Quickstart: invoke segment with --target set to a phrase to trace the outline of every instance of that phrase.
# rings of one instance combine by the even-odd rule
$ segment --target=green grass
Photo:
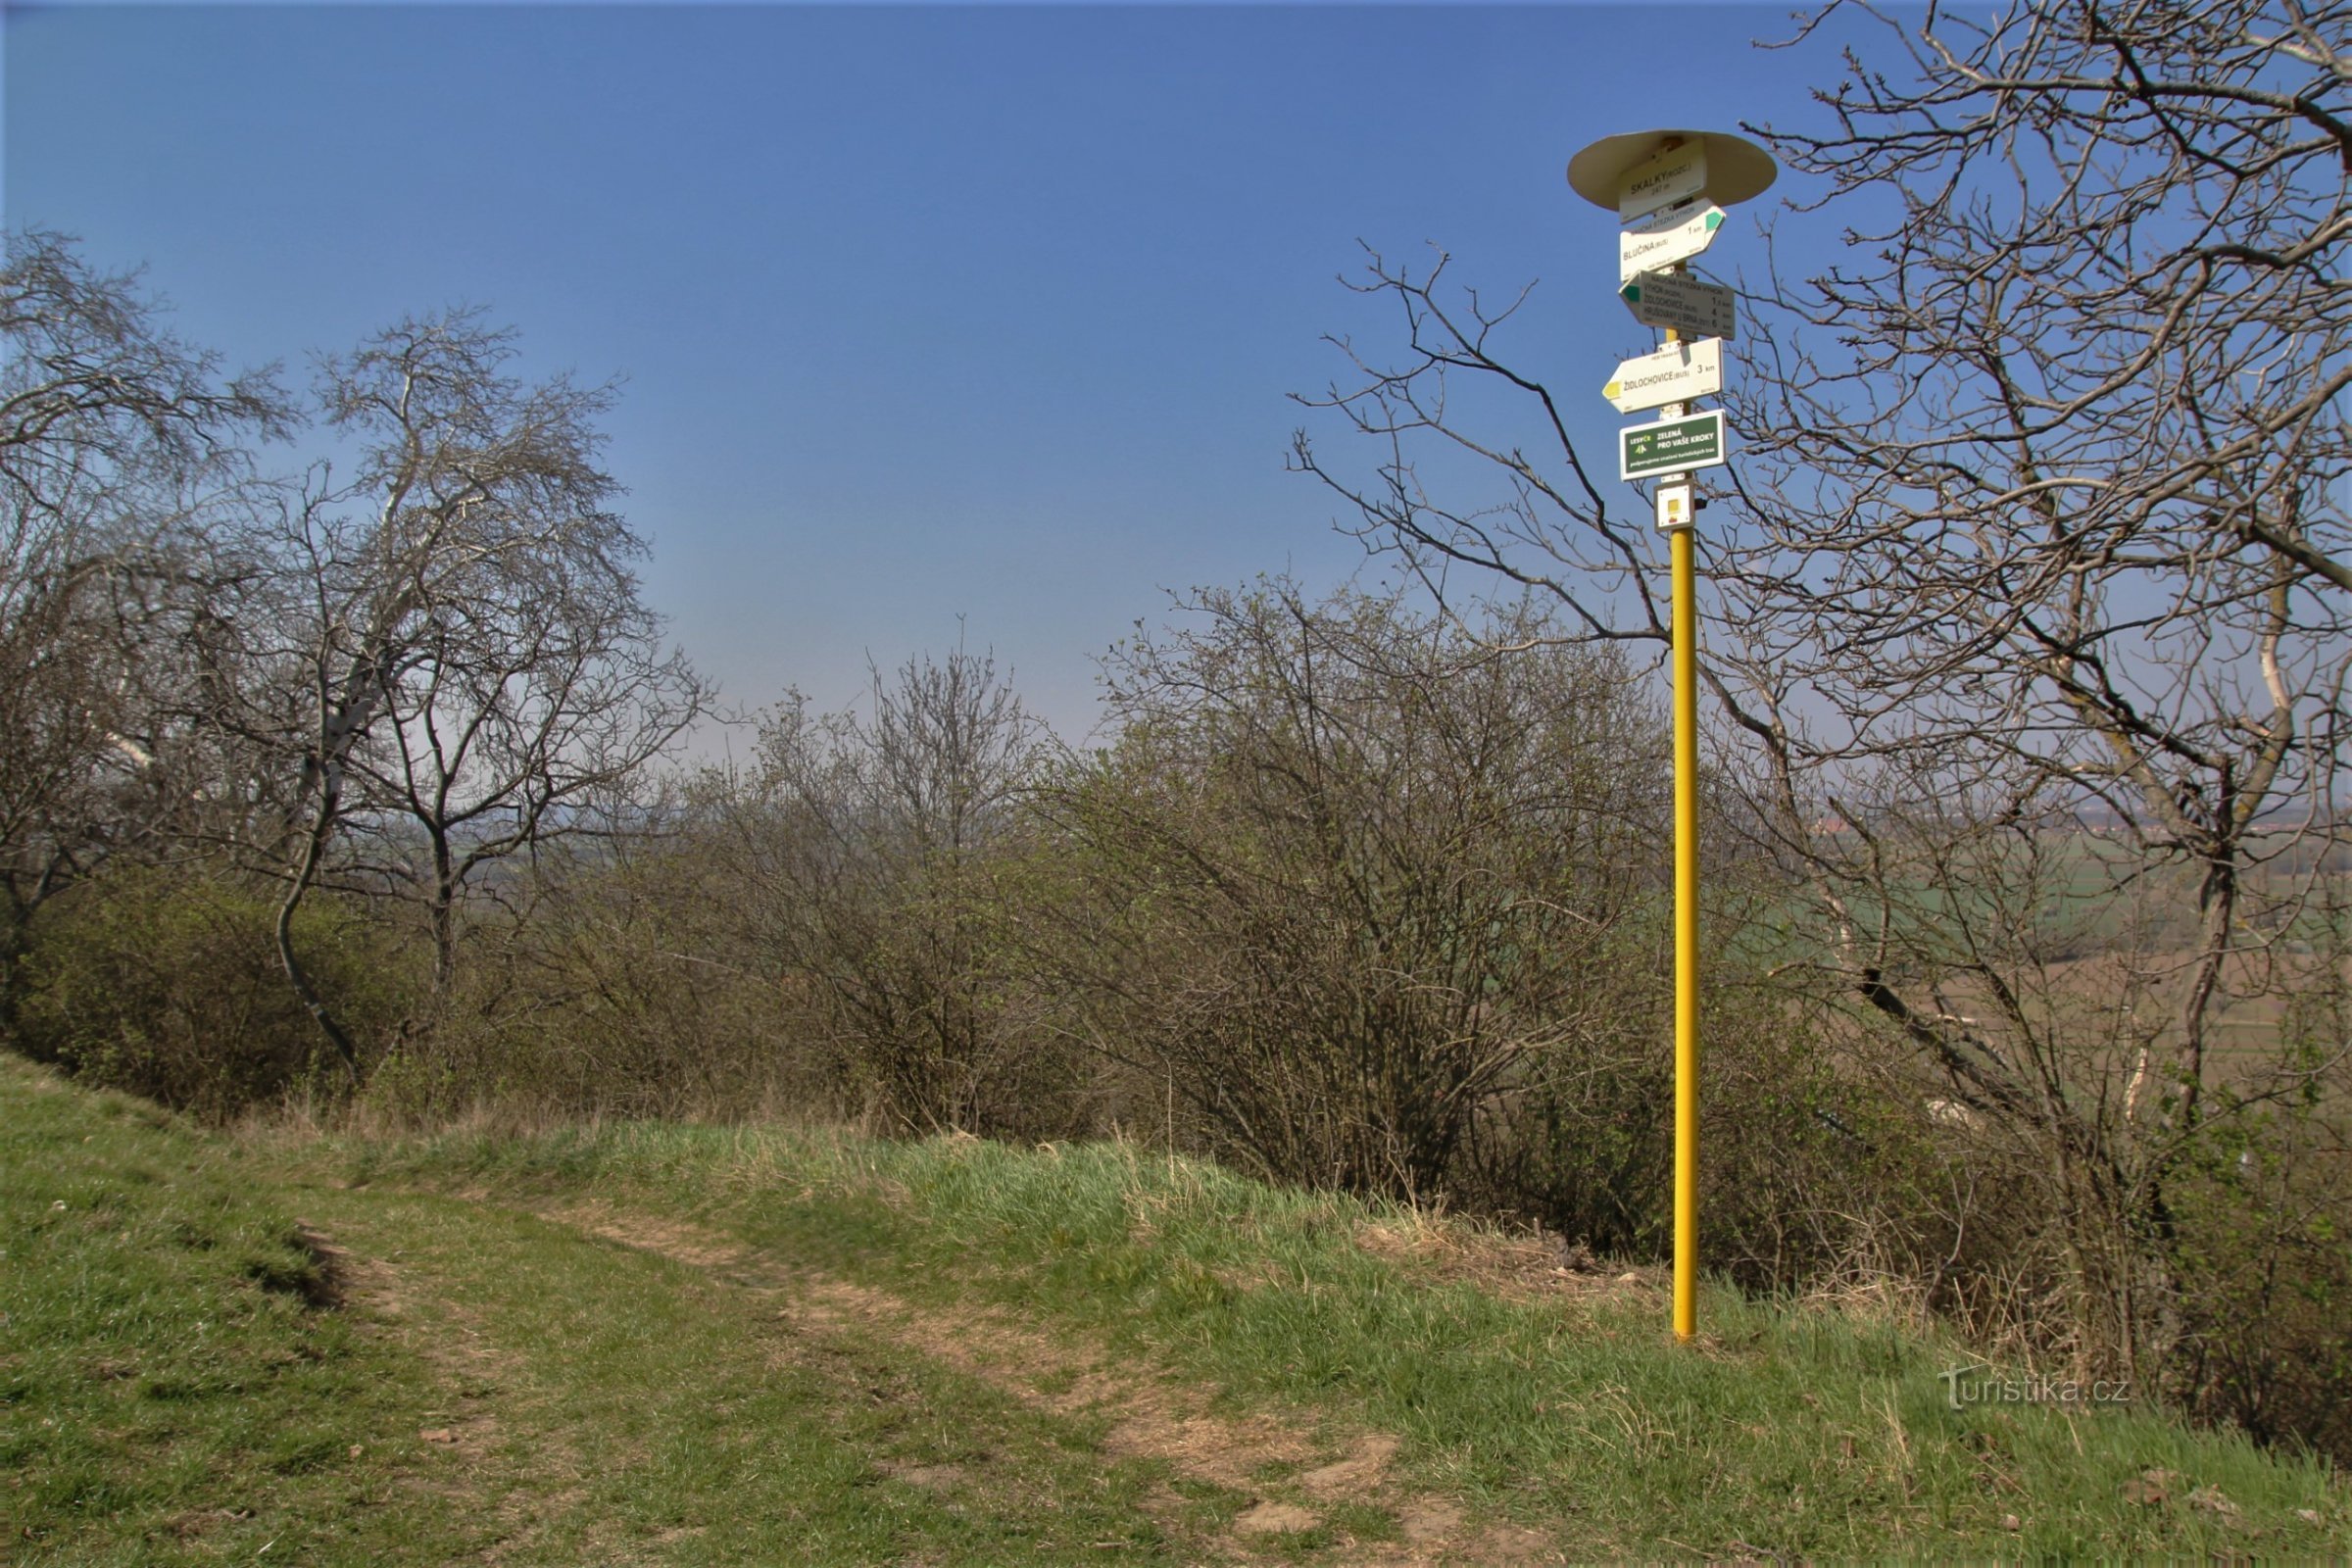
[[[478,1182],[512,1194],[555,1194],[590,1186],[940,1306],[978,1300],[1036,1319],[1067,1321],[1135,1357],[1218,1387],[1238,1405],[1288,1408],[1402,1437],[1401,1477],[1544,1527],[1579,1557],[1763,1550],[1791,1555],[2326,1552],[2346,1547],[2346,1494],[2320,1464],[2261,1452],[2235,1436],[2188,1431],[2146,1403],[2091,1408],[1976,1404],[1952,1411],[1940,1372],[1975,1360],[1957,1348],[1830,1314],[1707,1294],[1702,1347],[1671,1345],[1654,1294],[1578,1301],[1509,1299],[1473,1281],[1446,1282],[1367,1253],[1354,1239],[1373,1212],[1352,1200],[1274,1190],[1211,1168],[1100,1147],[1042,1153],[966,1141],[904,1145],[717,1129],[622,1126],[523,1140],[460,1139],[352,1152],[378,1178]],[[2155,1504],[2126,1494],[2150,1470],[2171,1472]]]
[[[1198,1558],[1197,1532],[1241,1505],[1146,1508],[1158,1474],[1147,1463],[1102,1462],[1082,1423],[1043,1415],[983,1380],[848,1336],[811,1344],[778,1335],[771,1304],[684,1265],[504,1206],[424,1192],[348,1191],[273,1155],[197,1133],[122,1097],[87,1094],[0,1056],[0,1202],[9,1237],[0,1268],[0,1561],[67,1564],[278,1561],[439,1564],[495,1554],[501,1562],[1063,1562]],[[343,1256],[345,1304],[320,1305],[334,1280],[295,1232],[296,1211]]]
[[[423,1490],[411,1408],[429,1396],[422,1367],[373,1342],[356,1317],[312,1304],[325,1282],[286,1212],[268,1193],[277,1174],[219,1141],[199,1138],[137,1101],[67,1089],[46,1075],[0,1058],[0,1559],[22,1562],[167,1564],[254,1557],[267,1547],[282,1560],[321,1560],[386,1524],[413,1542],[416,1558],[462,1555],[479,1535]]]
[[[880,1562],[910,1554],[951,1562],[1101,1561],[1088,1543],[1115,1539],[1136,1557],[1162,1554],[1168,1541],[1138,1503],[1150,1478],[1132,1466],[1095,1483],[1087,1454],[1058,1428],[982,1382],[855,1342],[807,1347],[765,1332],[756,1302],[695,1268],[511,1210],[428,1194],[361,1194],[318,1204],[338,1222],[337,1239],[396,1250],[405,1303],[436,1341],[469,1348],[458,1396],[419,1416],[449,1433],[481,1508],[498,1522],[507,1561]],[[894,1471],[971,1464],[980,1453],[1012,1484],[995,1488],[894,1485]]]
[[[326,1563],[855,1562],[1358,1561],[1367,1551],[1482,1561],[1716,1555],[2340,1555],[2352,1542],[2352,1498],[2323,1468],[2180,1428],[2152,1407],[1948,1406],[1937,1373],[1967,1359],[1952,1348],[1829,1314],[1706,1296],[1701,1345],[1673,1346],[1654,1290],[1501,1289],[1481,1274],[1495,1248],[1471,1233],[1113,1147],[1024,1152],[964,1140],[888,1146],[837,1135],[643,1125],[400,1141],[221,1138],[1,1060],[0,1558],[44,1564],[277,1559]],[[1434,1240],[1430,1261],[1374,1255],[1359,1241],[1369,1223]],[[2126,1493],[2149,1470],[2168,1472],[2153,1502]]]

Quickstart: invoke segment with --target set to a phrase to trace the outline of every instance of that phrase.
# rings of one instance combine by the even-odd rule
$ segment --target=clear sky
[[[1032,706],[1073,739],[1094,722],[1093,659],[1178,589],[1289,569],[1320,589],[1363,564],[1322,488],[1282,468],[1290,432],[1303,421],[1340,451],[1348,438],[1288,400],[1345,371],[1323,333],[1393,347],[1397,322],[1339,286],[1367,242],[1395,256],[1443,245],[1459,279],[1500,292],[1542,280],[1510,347],[1568,399],[1597,456],[1621,421],[1598,393],[1617,358],[1651,346],[1615,299],[1614,220],[1567,190],[1565,160],[1596,136],[1661,125],[1805,122],[1808,84],[1837,76],[1832,48],[1754,49],[1791,32],[1788,4],[1495,6],[11,6],[5,16],[5,221],[72,232],[98,267],[146,266],[180,333],[248,364],[345,346],[407,312],[475,302],[522,331],[526,370],[626,375],[608,457],[653,548],[648,594],[695,660],[745,706],[797,684],[826,708],[858,696],[868,655],[887,667],[918,649],[992,645]],[[1748,208],[1706,259],[1724,276],[1762,261]]]

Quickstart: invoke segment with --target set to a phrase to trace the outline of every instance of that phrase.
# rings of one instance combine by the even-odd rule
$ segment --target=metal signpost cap
[[[1777,166],[1767,151],[1742,137],[1727,133],[1688,129],[1659,129],[1605,137],[1580,150],[1567,164],[1567,182],[1582,197],[1612,212],[1618,211],[1621,183],[1625,175],[1676,139],[1682,145],[1698,144],[1703,147],[1706,171],[1704,196],[1720,206],[1729,206],[1763,193],[1777,178]]]

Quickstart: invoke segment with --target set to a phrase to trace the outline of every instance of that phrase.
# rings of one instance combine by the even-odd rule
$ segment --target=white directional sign
[[[1622,413],[1641,411],[1719,392],[1724,382],[1720,340],[1712,338],[1673,345],[1657,353],[1622,362],[1601,393]]]
[[[1707,172],[1703,142],[1694,140],[1676,148],[1658,153],[1625,172],[1619,184],[1618,207],[1621,220],[1635,220],[1680,200],[1700,194],[1706,187]]]
[[[1702,253],[1711,245],[1725,219],[1722,208],[1702,202],[1694,206],[1679,207],[1623,229],[1620,238],[1621,282],[1629,281],[1641,272],[1665,267]]]
[[[1693,337],[1733,338],[1736,334],[1736,298],[1733,289],[1671,272],[1646,271],[1621,287],[1620,295],[1637,319],[1647,325],[1672,328]]]

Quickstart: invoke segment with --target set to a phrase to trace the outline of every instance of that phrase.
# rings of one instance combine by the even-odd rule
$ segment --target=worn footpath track
[[[1393,1473],[1395,1435],[1334,1429],[1290,1412],[1244,1408],[1070,1331],[1018,1322],[1000,1308],[918,1302],[678,1220],[603,1204],[525,1207],[487,1196],[321,1188],[302,1194],[304,1227],[347,1312],[430,1365],[444,1397],[420,1414],[418,1479],[472,1518],[481,1562],[1179,1561],[1533,1562],[1569,1560],[1569,1548],[1518,1524],[1476,1518],[1461,1500],[1402,1487]]]

